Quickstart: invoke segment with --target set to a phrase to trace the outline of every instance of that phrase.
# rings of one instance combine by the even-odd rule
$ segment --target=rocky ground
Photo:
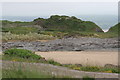
[[[10,48],[17,48],[26,49],[34,51],[79,51],[90,50],[94,50],[107,49],[111,50],[112,49],[118,49],[120,46],[118,43],[120,42],[120,39],[116,38],[107,38],[103,39],[97,38],[68,38],[64,39],[58,39],[46,42],[34,41],[28,42],[24,41],[10,42],[4,42],[2,45],[2,49],[4,50]]]

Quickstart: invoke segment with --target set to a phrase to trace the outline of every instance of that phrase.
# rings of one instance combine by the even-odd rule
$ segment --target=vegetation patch
[[[50,64],[51,64],[59,66],[61,66],[63,65],[51,59],[46,61]]]
[[[84,80],[94,80],[96,79],[88,76],[84,76],[83,79]]]
[[[19,49],[13,48],[14,49],[9,49],[5,51],[4,50],[4,55],[2,57],[3,60],[18,61],[19,62],[28,62],[41,63],[51,64],[54,65],[61,66],[63,65],[51,59],[49,60],[47,60],[39,55],[37,55],[33,52],[28,50],[23,49]]]
[[[106,38],[111,38],[120,36],[118,35],[119,27],[118,29],[119,24],[116,25],[110,28],[108,32],[104,33],[102,29],[99,26],[92,22],[88,21],[83,21],[73,16],[69,17],[70,16],[64,16],[54,15],[47,19],[39,18],[38,18],[30,22],[25,22],[15,21],[15,22],[4,20],[0,21],[1,23],[2,21],[2,30],[1,29],[0,31],[2,31],[3,40],[3,41],[16,40],[44,40],[42,39],[46,40],[58,38],[62,38],[75,37],[89,37]]]
[[[83,21],[79,19],[74,16],[68,17],[70,16],[62,16],[56,15],[52,15],[51,17],[47,19],[39,18],[36,19],[32,22],[35,24],[40,25],[44,28],[46,29],[44,30],[51,31],[62,31],[66,32],[71,31],[82,31],[87,32],[85,31],[90,32],[103,32],[101,28],[94,23],[89,21]]]
[[[4,55],[2,57],[3,60],[17,61],[20,62],[27,62],[42,63],[50,64],[54,65],[67,67],[75,70],[83,71],[98,72],[113,73],[120,73],[119,70],[119,68],[109,68],[105,67],[93,66],[78,66],[73,64],[67,65],[63,65],[51,59],[49,60],[44,60],[46,59],[42,57],[37,55],[32,52],[28,50],[20,49],[9,49],[5,51],[4,50]]]
[[[42,72],[38,72],[37,70],[30,70],[32,71],[28,70],[24,70],[21,68],[17,69],[19,70],[12,68],[14,69],[8,69],[10,70],[6,69],[2,69],[2,76],[3,80],[4,78],[50,78],[55,77],[49,74],[46,74]],[[13,79],[11,79],[11,80],[12,80]]]
[[[109,33],[113,33],[119,35],[120,27],[120,23],[117,24],[109,29],[108,32]]]
[[[4,52],[5,55],[14,56],[21,57],[22,58],[29,59],[29,58],[38,60],[42,57],[37,55],[31,51],[23,49],[19,49],[13,48],[14,49],[9,49],[5,51]]]
[[[85,66],[79,67],[76,65],[73,64],[69,65],[65,65],[65,67],[68,67],[75,70],[86,71],[95,72],[99,72],[112,73],[120,73],[119,68],[109,68],[96,66]]]
[[[35,33],[21,34],[14,34],[7,32],[9,33],[2,33],[2,37],[3,35],[2,40],[3,42],[12,40],[16,40],[20,41],[18,40],[23,41],[29,41],[42,40],[51,40],[56,38],[50,35],[47,35]]]
[[[2,32],[9,32],[13,34],[23,34],[34,33],[38,31],[39,29],[35,27],[4,27],[3,25],[2,30]]]

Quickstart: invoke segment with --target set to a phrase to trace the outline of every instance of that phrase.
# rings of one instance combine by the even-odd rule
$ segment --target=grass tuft
[[[25,41],[29,41],[42,40],[50,40],[55,39],[55,37],[48,35],[41,34],[35,33],[21,34],[13,34],[9,32],[7,33],[2,33],[2,37],[3,35],[2,40],[3,41],[16,40]]]

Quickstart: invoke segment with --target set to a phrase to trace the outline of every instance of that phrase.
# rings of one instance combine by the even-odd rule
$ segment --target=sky
[[[93,1],[89,2],[6,2],[8,1],[0,3],[2,4],[2,16],[48,16],[56,14],[61,15],[75,16],[78,15],[118,15],[118,3],[116,2],[106,2],[108,1],[104,2],[91,2]]]

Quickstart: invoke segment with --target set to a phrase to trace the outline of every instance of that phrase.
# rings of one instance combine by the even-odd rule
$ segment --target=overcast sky
[[[71,15],[69,16],[75,15],[73,16],[78,15],[117,15],[118,13],[118,3],[116,2],[4,2],[6,3],[2,3],[2,15],[5,16],[49,16],[54,14],[65,15]]]

